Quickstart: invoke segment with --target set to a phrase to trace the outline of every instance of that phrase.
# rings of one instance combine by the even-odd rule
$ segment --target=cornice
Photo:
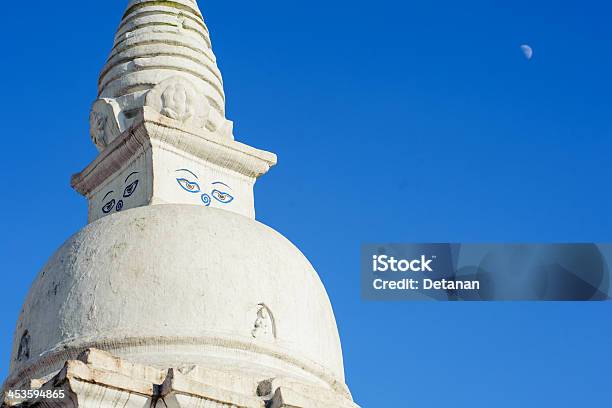
[[[191,155],[199,159],[225,168],[251,178],[259,178],[277,163],[277,156],[273,153],[257,149],[207,130],[188,127],[177,121],[164,116],[149,107],[143,107],[139,111],[133,125],[116,139],[100,153],[98,157],[81,172],[72,176],[71,184],[73,188],[81,194],[87,196],[106,180],[122,168],[135,157],[150,149],[166,146]]]

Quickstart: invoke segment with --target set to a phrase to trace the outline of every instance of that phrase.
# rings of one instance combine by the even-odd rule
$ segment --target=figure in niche
[[[21,338],[18,350],[17,356],[17,360],[20,361],[25,361],[29,359],[30,355],[30,336],[27,330],[23,333],[23,334]]]
[[[276,338],[276,329],[274,319],[271,310],[264,304],[259,304],[258,306],[257,317],[254,324],[254,327],[251,333],[254,338],[266,338],[266,337],[274,339]]]

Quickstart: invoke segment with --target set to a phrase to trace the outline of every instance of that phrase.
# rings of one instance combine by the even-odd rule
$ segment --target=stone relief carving
[[[165,116],[178,121],[184,124],[200,128],[206,127],[205,126],[211,110],[210,104],[206,98],[198,93],[194,85],[186,79],[181,77],[175,76],[163,81],[153,88],[147,95],[145,101],[145,105],[153,108]]]
[[[185,122],[192,117],[194,108],[194,92],[186,87],[183,83],[178,82],[167,87],[161,95],[162,105],[161,113],[166,116],[181,122]]]
[[[105,142],[105,138],[104,131],[106,124],[108,118],[106,114],[96,111],[92,111],[90,114],[90,126],[92,134],[96,142],[101,141]]]
[[[262,303],[258,305],[257,316],[251,333],[253,338],[261,338],[276,339],[276,326],[275,321],[273,315],[271,311],[265,304]]]
[[[120,109],[118,105],[114,100],[104,98],[96,101],[93,105],[90,114],[90,133],[92,140],[100,152],[106,147],[121,134],[122,128],[120,121]]]
[[[228,138],[233,139],[233,122],[228,120],[216,110],[212,108],[206,97],[199,93],[197,89],[188,79],[179,76],[175,76],[161,82],[148,93],[145,100],[145,105],[153,108],[164,116],[178,121],[186,125],[214,132]]]

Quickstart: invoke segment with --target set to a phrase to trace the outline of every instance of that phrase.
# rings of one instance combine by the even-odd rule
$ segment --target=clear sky
[[[381,0],[243,1],[200,0],[225,80],[229,117],[235,121],[237,140],[278,153],[280,164],[257,184],[258,219],[285,234],[309,257],[329,290],[343,341],[348,383],[362,407],[553,407],[612,406],[612,310],[610,304],[523,303],[363,303],[359,293],[359,246],[365,242],[486,242],[611,241],[612,101],[612,5],[607,1],[401,1]],[[13,328],[22,302],[35,275],[58,246],[86,223],[86,201],[68,187],[70,175],[82,169],[97,154],[88,137],[88,110],[96,95],[96,83],[127,0],[2,2],[2,74],[0,171],[2,182],[0,252],[3,276],[0,328],[0,377],[6,377]],[[524,42],[533,46],[534,58],[527,62],[519,48]]]

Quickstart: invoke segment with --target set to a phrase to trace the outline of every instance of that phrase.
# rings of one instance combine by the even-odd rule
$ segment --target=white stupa
[[[301,252],[280,234],[255,220],[253,183],[276,163],[276,155],[234,141],[232,123],[226,119],[223,83],[210,42],[209,33],[195,0],[131,0],[117,33],[113,50],[99,80],[99,95],[91,111],[91,137],[101,153],[87,168],[72,178],[73,187],[89,200],[89,225],[72,237],[56,252],[37,277],[24,304],[15,333],[9,376],[3,385],[6,406],[24,403],[44,406],[129,407],[356,407],[345,383],[341,346],[334,316],[326,291],[314,269]],[[49,400],[42,391],[63,390],[64,398]],[[41,390],[29,396],[14,394],[13,390]]]

